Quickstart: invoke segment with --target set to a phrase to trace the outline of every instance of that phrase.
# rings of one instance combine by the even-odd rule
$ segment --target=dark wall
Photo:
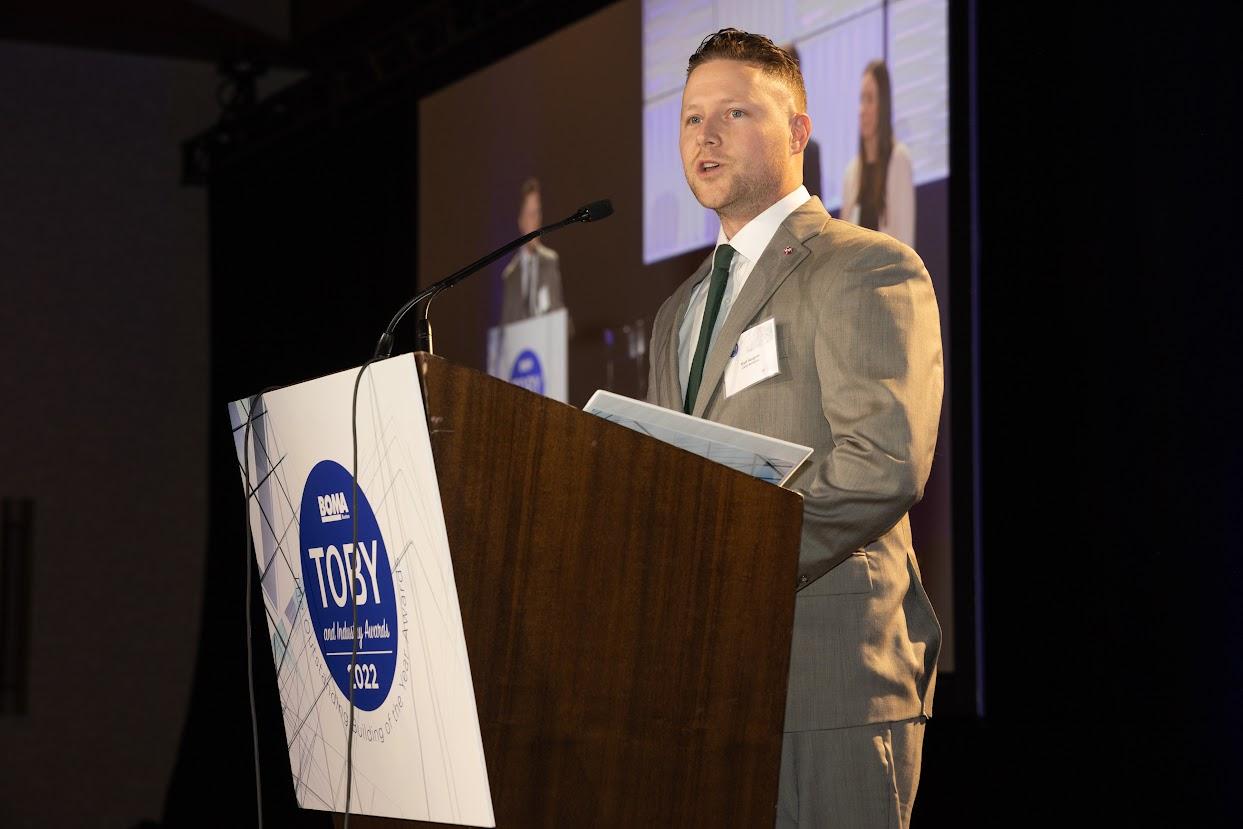
[[[1234,503],[1242,493],[1237,411],[1239,271],[1230,219],[1237,190],[1237,152],[1226,126],[1238,102],[1238,63],[1218,14],[1198,8],[1063,13],[980,3],[978,31],[981,345],[983,434],[983,563],[988,712],[982,731],[938,743],[936,722],[930,730],[925,784],[945,791],[995,793],[984,800],[1025,817],[1057,815],[1073,825],[1223,825],[1229,821],[1227,781],[1237,775],[1239,642],[1237,599],[1240,577]]]
[[[249,825],[254,819],[254,779],[247,691],[243,591],[244,567],[254,565],[244,552],[242,493],[226,409],[227,403],[272,386],[293,383],[362,363],[370,356],[390,314],[413,292],[414,144],[412,106],[397,104],[347,111],[214,176],[210,189],[213,360],[207,417],[212,515],[204,587],[204,635],[199,646],[196,681],[165,815],[167,825]],[[254,652],[265,814],[276,825],[322,825],[323,813],[296,811],[263,606],[253,595]]]
[[[206,520],[207,243],[205,196],[179,187],[179,139],[215,117],[214,74],[208,65],[0,42],[0,401],[0,496],[34,499],[32,566],[26,712],[0,715],[0,824],[7,827],[83,825],[124,826],[159,815],[190,687],[198,634]]]

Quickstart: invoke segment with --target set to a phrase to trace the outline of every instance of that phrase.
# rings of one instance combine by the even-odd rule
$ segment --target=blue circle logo
[[[510,374],[510,382],[538,394],[544,394],[544,379],[540,362],[536,354],[528,349],[521,352],[516,359]]]
[[[357,495],[356,514],[351,514],[353,482],[350,473],[338,463],[326,459],[316,464],[309,474],[303,491],[300,516],[300,541],[303,582],[308,610],[326,665],[342,694],[349,698],[349,681],[353,679],[355,706],[361,710],[374,711],[385,701],[392,685],[397,659],[397,624],[396,599],[387,550],[371,507],[360,486]],[[357,632],[354,627],[350,577],[353,571],[353,594],[357,609]],[[358,640],[356,665],[350,677],[352,647],[355,636]],[[357,523],[358,551],[353,546],[353,527]]]

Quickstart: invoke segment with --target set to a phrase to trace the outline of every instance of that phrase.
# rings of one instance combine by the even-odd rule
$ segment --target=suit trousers
[[[783,737],[776,828],[784,829],[907,829],[919,781],[925,718],[919,717],[908,720],[837,729],[785,733]]]

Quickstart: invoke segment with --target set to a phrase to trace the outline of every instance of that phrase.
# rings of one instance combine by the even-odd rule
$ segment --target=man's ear
[[[803,151],[809,142],[812,129],[812,123],[810,117],[805,113],[795,113],[790,119],[791,146],[790,144],[791,154],[796,154]]]

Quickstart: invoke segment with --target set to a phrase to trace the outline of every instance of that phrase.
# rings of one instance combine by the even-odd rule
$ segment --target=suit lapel
[[[694,287],[708,275],[711,263],[710,255],[689,279],[683,282],[674,296],[675,312],[672,316],[670,330],[664,338],[666,351],[664,356],[665,368],[663,374],[665,381],[662,390],[662,402],[666,407],[682,411],[684,404],[684,400],[680,377],[679,348],[679,333],[689,305],[689,299]]]
[[[692,414],[702,417],[722,380],[724,371],[738,338],[759,313],[772,295],[809,254],[804,242],[820,233],[828,216],[818,198],[814,198],[795,211],[783,222],[754,266],[735,302],[731,307],[708,353],[700,388]]]

